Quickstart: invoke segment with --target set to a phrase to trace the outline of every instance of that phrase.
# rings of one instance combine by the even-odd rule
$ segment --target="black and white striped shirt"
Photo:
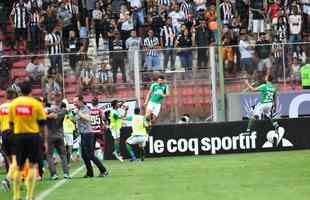
[[[14,16],[14,27],[18,29],[25,29],[27,28],[28,18],[29,17],[28,14],[27,8],[23,5],[18,3],[13,9],[11,15]]]
[[[171,3],[171,0],[158,0],[158,5],[161,5],[170,7]]]
[[[184,0],[180,3],[180,10],[183,11],[184,15],[185,15],[185,19],[189,19],[189,15],[190,9],[191,9],[189,4]]]
[[[48,44],[52,45],[48,47],[48,53],[53,55],[54,54],[60,54],[61,52],[61,38],[59,34],[57,33],[52,32],[47,35],[46,36],[45,40]]]
[[[229,3],[224,2],[220,4],[221,17],[223,24],[229,24],[233,16],[232,11],[232,5]]]
[[[144,47],[148,49],[147,50],[146,55],[149,56],[158,56],[159,54],[157,50],[154,50],[155,47],[159,45],[159,41],[157,37],[148,37],[144,39]]]
[[[69,2],[69,3],[66,4],[65,7],[72,15],[74,15],[78,14],[78,7],[74,4]]]
[[[163,44],[164,47],[168,48],[172,48],[174,47],[175,39],[175,32],[172,26],[163,26],[161,29],[160,36],[162,40]]]
[[[30,25],[33,26],[38,26],[38,25],[40,21],[40,16],[38,12],[31,12],[30,19]]]

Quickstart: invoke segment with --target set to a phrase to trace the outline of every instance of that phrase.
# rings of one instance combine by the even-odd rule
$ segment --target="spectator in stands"
[[[104,38],[105,24],[104,16],[106,15],[106,14],[103,8],[101,7],[99,2],[96,3],[96,8],[94,11],[93,9],[92,18],[94,20],[94,24],[96,41],[96,47],[98,50],[99,46],[99,42],[100,36],[103,38]]]
[[[257,33],[258,35],[265,32],[264,24],[265,12],[266,5],[264,0],[250,0],[250,10],[253,14],[252,23],[252,31],[253,33]]]
[[[70,66],[73,71],[76,71],[76,65],[78,61],[78,57],[77,53],[79,50],[79,44],[77,36],[76,38],[76,34],[73,30],[69,32],[68,46],[65,48],[67,48],[67,52],[70,53],[69,58],[69,62]]]
[[[196,30],[192,28],[192,32],[191,35],[186,27],[181,33],[176,42],[176,47],[181,49],[177,51],[179,51],[179,55],[181,62],[182,67],[187,71],[192,70],[192,51],[191,47],[195,46],[195,40]]]
[[[255,70],[255,65],[253,65],[253,63],[252,59],[253,59],[252,49],[248,40],[248,36],[245,32],[241,32],[243,33],[240,36],[239,48],[241,59],[241,64],[242,70],[244,70],[251,76],[252,76]]]
[[[79,9],[77,5],[76,6],[76,1],[74,2],[71,0],[64,0],[65,4],[65,8],[70,12],[72,16],[71,20],[72,26],[73,31],[76,33],[78,33],[78,21]]]
[[[210,37],[208,28],[206,23],[208,23],[201,17],[200,16],[198,23],[198,25],[196,29],[196,37],[195,35],[196,41],[195,41],[197,48],[198,46],[197,53],[197,68],[200,69],[206,68],[208,65],[208,50],[207,46],[209,46],[210,42]]]
[[[179,35],[181,31],[181,27],[182,23],[186,20],[184,12],[180,10],[180,6],[177,4],[173,4],[175,5],[171,8],[173,9],[169,14],[168,16],[172,19],[172,25],[175,31],[177,37]]]
[[[81,46],[80,51],[80,53],[85,54],[86,54],[88,50],[89,40],[89,18],[87,9],[83,8],[82,5],[78,5],[80,6],[79,9],[80,10],[79,15],[79,34]],[[86,59],[86,55],[83,55],[84,59]]]
[[[66,7],[65,3],[63,2],[62,1],[58,10],[57,18],[59,19],[62,26],[62,34],[63,44],[64,46],[68,46],[69,34],[70,31],[73,30],[72,17],[73,19],[72,13]]]
[[[141,54],[140,50],[143,45],[141,37],[138,37],[136,31],[134,30],[132,31],[131,32],[131,37],[129,37],[126,41],[126,48],[128,51],[128,70],[127,68],[128,76],[128,80],[133,80],[134,76],[133,75],[134,71],[135,63],[135,57],[140,55]],[[138,63],[136,65],[140,66],[140,60],[138,57],[136,60]]]
[[[81,70],[80,75],[79,81],[80,89],[81,92],[84,92],[88,90],[89,91],[93,91],[91,90],[94,85],[95,81],[95,75],[90,63],[87,63],[87,61],[84,61],[84,64]]]
[[[298,59],[297,57],[293,57],[293,61],[291,66],[290,73],[291,76],[290,77],[291,87],[294,91],[296,86],[297,85],[298,85],[300,81],[300,69],[301,67],[299,63],[298,64]]]
[[[303,16],[303,28],[304,32],[309,34],[310,32],[310,1],[308,0],[300,0],[301,4],[302,4]]]
[[[255,49],[258,60],[259,58],[258,67],[258,72],[262,75],[265,70],[267,75],[271,75],[272,69],[271,52],[272,54],[272,46],[270,42],[270,38],[267,34],[263,34],[261,38],[256,43],[257,45]]]
[[[104,60],[102,64],[101,64],[99,69],[97,69],[95,74],[96,80],[96,84],[102,85],[103,84],[109,83],[109,71],[108,60]]]
[[[280,15],[279,14],[275,30],[275,40],[281,43],[286,43],[287,41],[287,37],[288,29],[287,20],[285,16],[280,13],[285,12],[283,11],[279,11]]]
[[[133,31],[134,29],[133,17],[132,14],[131,15],[129,11],[128,11],[126,11],[121,24],[121,30],[120,35],[121,33],[121,39],[123,42],[123,46],[125,49],[126,44],[125,44],[127,39],[130,37],[132,29]]]
[[[159,38],[160,38],[160,35],[161,29],[165,24],[166,20],[167,22],[167,17],[166,10],[163,10],[159,13],[155,10],[154,9],[148,17],[148,23],[150,24],[151,28],[154,32],[154,35]]]
[[[44,66],[41,62],[39,57],[35,56],[34,55],[31,59],[30,63],[26,66],[26,72],[27,72],[30,79],[33,83],[39,83],[39,85],[41,85],[41,81],[43,76],[44,76],[45,71],[45,67]]]
[[[110,51],[112,72],[113,74],[113,83],[116,83],[117,81],[117,77],[118,69],[120,69],[122,76],[123,82],[126,83],[127,81],[126,76],[125,63],[126,53],[123,48],[123,43],[122,45],[121,37],[119,32],[115,32],[117,33],[114,33],[114,40],[112,41],[112,45]]]
[[[58,22],[57,17],[55,13],[54,7],[52,5],[48,5],[46,13],[40,20],[41,27],[44,31],[45,34],[47,34],[51,33],[54,28],[57,24]]]
[[[233,17],[233,7],[230,1],[231,0],[225,0],[220,4],[221,20],[223,25],[229,25],[231,21],[231,20]]]
[[[231,31],[227,28],[223,28],[227,30],[223,32],[222,44],[224,47],[222,48],[223,54],[224,67],[226,71],[226,72],[231,73],[235,73],[236,71],[235,67],[234,66],[235,62],[234,64],[235,53],[233,47],[230,45],[232,45],[231,40],[232,42],[232,35]]]
[[[12,18],[13,16],[13,20],[15,31],[15,36],[17,40],[16,43],[16,49],[18,54],[23,53],[27,54],[26,53],[26,48],[27,35],[28,31],[27,31],[29,19],[29,13],[27,9],[23,0],[19,0],[19,2],[15,4],[15,5],[11,13]],[[23,51],[20,51],[20,49],[23,49]]]
[[[210,38],[211,36],[210,40],[211,42],[215,41],[216,35],[217,26],[216,15],[217,17],[216,13],[216,9],[215,5],[211,5],[204,13],[204,18],[205,18],[207,22],[208,28],[210,31]]]
[[[149,30],[148,33],[148,38],[147,36],[144,40],[144,49],[146,53],[146,65],[147,69],[152,70],[160,70],[160,59],[158,50],[155,49],[157,49],[161,46],[157,37],[154,37],[154,32],[153,30]]]
[[[32,51],[33,53],[37,52],[42,45],[40,44],[41,40],[41,32],[39,27],[40,19],[40,10],[36,7],[32,7],[30,14],[30,27],[31,43]]]
[[[302,21],[302,17],[300,13],[298,11],[298,6],[297,8],[296,6],[292,8],[292,13],[288,16],[289,32],[289,38],[288,42],[291,43],[297,43],[302,41],[301,35]],[[292,49],[294,50],[296,49],[296,45],[293,45]]]
[[[175,63],[176,53],[174,48],[176,39],[176,35],[175,30],[172,25],[172,22],[171,17],[168,17],[166,23],[166,25],[161,28],[160,37],[161,48],[165,48],[164,52],[163,50],[162,52],[164,56],[164,69],[165,71],[168,67],[168,63],[170,59],[170,70],[175,70]]]
[[[249,1],[247,0],[248,1],[242,0],[236,0],[235,6],[236,8],[237,15],[240,16],[241,22],[241,27],[244,29],[248,27],[249,21]]]
[[[143,32],[144,20],[144,13],[143,8],[144,8],[141,0],[128,0],[128,1],[130,4],[130,8],[133,13],[133,17],[134,27],[136,30],[139,36],[141,36]]]
[[[43,84],[45,84],[43,93],[45,97],[47,97],[48,102],[50,102],[52,98],[53,95],[56,94],[61,93],[62,91],[61,87],[58,81],[57,80],[57,75],[55,71],[54,70],[50,70],[47,77],[47,82]]]
[[[61,73],[62,71],[62,59],[61,55],[62,51],[62,41],[60,32],[60,28],[59,26],[55,26],[51,32],[45,36],[45,45],[48,51],[49,57],[50,58],[51,68],[55,69],[57,73]]]
[[[21,90],[19,86],[19,85],[22,81],[22,79],[18,77],[15,77],[12,81],[12,83],[10,87],[11,88],[15,91],[16,91],[16,92],[19,96],[21,94]]]

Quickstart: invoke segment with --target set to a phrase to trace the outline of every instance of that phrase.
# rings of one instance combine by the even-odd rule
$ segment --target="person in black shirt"
[[[210,40],[209,36],[209,32],[206,22],[203,18],[200,18],[198,27],[196,29],[196,45],[199,47],[197,51],[198,51],[198,58],[197,65],[199,69],[204,68],[206,68],[208,61],[207,48],[204,48],[209,45]]]
[[[258,72],[261,73],[265,71],[267,75],[271,75],[272,69],[271,52],[272,54],[272,46],[270,43],[269,36],[265,34],[263,34],[261,39],[256,42],[257,45],[255,49],[256,54],[259,60],[258,67]]]
[[[69,34],[69,38],[68,42],[67,51],[70,53],[69,58],[69,63],[72,70],[75,71],[76,69],[76,65],[78,61],[78,56],[75,54],[77,53],[79,49],[79,45],[78,40],[74,31],[70,31]]]
[[[120,68],[122,75],[123,82],[125,83],[127,82],[126,77],[125,66],[125,62],[126,52],[124,51],[122,41],[119,32],[115,32],[114,35],[114,39],[111,43],[111,50],[110,48],[111,53],[111,57],[112,61],[111,64],[113,76],[113,81],[115,84],[117,80],[117,76],[118,68]]]
[[[176,47],[181,49],[179,52],[179,54],[181,62],[182,67],[187,71],[191,70],[192,68],[192,51],[191,47],[194,47],[195,37],[196,32],[194,28],[191,35],[186,27],[182,32],[180,36],[178,38],[176,43]]]

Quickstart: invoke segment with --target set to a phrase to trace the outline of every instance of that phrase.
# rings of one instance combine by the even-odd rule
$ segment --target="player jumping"
[[[249,83],[247,79],[245,82],[246,84],[251,91],[255,91],[260,92],[260,103],[258,103],[255,107],[253,112],[253,116],[249,121],[246,132],[248,134],[250,134],[252,126],[255,120],[260,119],[261,119],[263,115],[268,117],[274,127],[276,132],[279,126],[277,122],[273,120],[273,115],[276,108],[276,100],[277,90],[275,86],[271,83],[272,79],[272,75],[266,75],[265,79],[265,83],[262,84],[255,88],[251,85]]]
[[[156,82],[152,84],[148,93],[146,97],[145,104],[144,104],[146,107],[146,120],[150,121],[150,124],[154,124],[157,120],[160,112],[161,107],[161,103],[162,103],[165,97],[169,96],[169,88],[167,84],[166,85],[164,76],[160,75],[157,79],[157,82]]]
[[[136,159],[136,157],[131,145],[135,145],[138,144],[141,149],[141,157],[140,155],[141,161],[144,161],[144,148],[145,148],[148,137],[147,133],[146,128],[148,125],[148,123],[146,121],[144,116],[140,114],[140,108],[135,108],[133,117],[128,117],[129,122],[130,121],[132,121],[132,132],[131,137],[128,138],[126,142],[126,147],[131,157],[130,161],[135,161]]]

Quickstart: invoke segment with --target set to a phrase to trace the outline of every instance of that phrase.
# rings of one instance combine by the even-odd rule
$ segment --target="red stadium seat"
[[[23,60],[18,61],[13,64],[13,68],[26,68],[27,64],[31,61],[25,59],[21,59]]]
[[[11,78],[13,79],[19,77],[17,78],[22,78],[27,76],[27,72],[23,69],[11,69]]]

